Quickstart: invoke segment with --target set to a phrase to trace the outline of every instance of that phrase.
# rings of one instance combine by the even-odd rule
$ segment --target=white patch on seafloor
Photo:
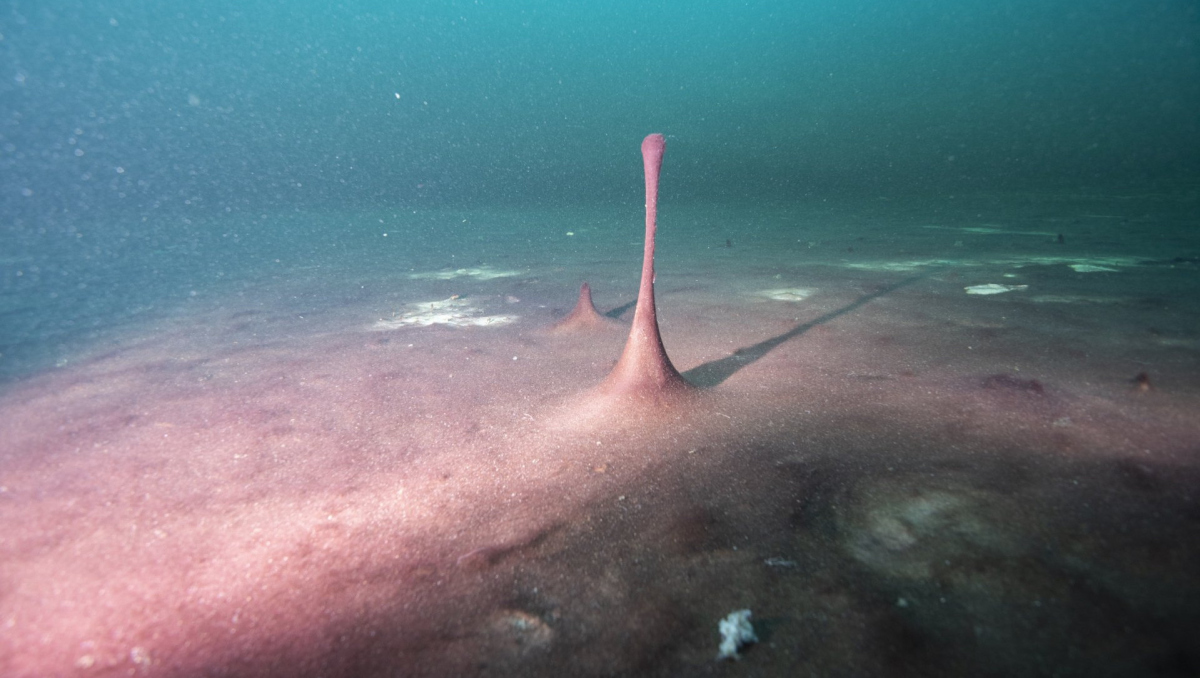
[[[522,271],[494,269],[488,266],[417,273],[408,274],[410,279],[447,280],[466,277],[482,280],[489,280],[506,277],[515,277],[523,275]]]
[[[1027,231],[1013,230],[992,226],[954,226],[932,225],[926,225],[922,228],[930,229],[947,230],[951,230],[974,234],[987,235],[1022,235],[1048,237],[1053,237],[1057,235],[1056,233],[1043,231]]]
[[[1158,337],[1152,340],[1162,346],[1185,348],[1193,350],[1200,350],[1200,341],[1191,338],[1171,337]]]
[[[1126,300],[1118,297],[1109,297],[1076,295],[1037,295],[1030,298],[1034,303],[1079,303],[1112,304],[1122,303]]]
[[[1109,267],[1090,264],[1070,264],[1070,267],[1077,272],[1081,273],[1102,272],[1118,272],[1118,269]]]
[[[1115,267],[1108,270],[1139,265],[1137,259],[1130,257],[1073,257],[1028,255],[973,259],[931,259],[900,261],[844,262],[836,265],[850,269],[901,272],[914,271],[929,267],[962,267],[1005,266],[1019,268],[1030,266],[1044,266],[1067,265],[1073,267]]]
[[[1128,267],[1138,265],[1138,260],[1132,257],[1118,256],[1076,257],[1052,256],[1029,256],[1027,257],[1014,257],[1009,260],[1014,266],[1041,265],[1051,266],[1064,264],[1070,266]]]
[[[815,293],[816,289],[806,288],[787,288],[785,289],[777,289],[763,290],[756,293],[756,295],[779,301],[796,302],[803,301]]]
[[[980,263],[943,259],[930,259],[926,260],[894,261],[868,262],[849,262],[842,264],[843,267],[852,269],[903,272],[915,271],[929,266],[970,266],[983,265]]]
[[[378,320],[371,329],[379,331],[399,329],[405,327],[426,327],[434,325],[448,325],[456,327],[489,326],[505,325],[517,321],[518,315],[481,315],[482,311],[461,297],[442,300],[412,303],[408,305],[408,310],[394,318]]]
[[[968,286],[964,288],[967,294],[982,295],[991,295],[1026,289],[1028,285],[1006,285],[990,283],[980,285]]]

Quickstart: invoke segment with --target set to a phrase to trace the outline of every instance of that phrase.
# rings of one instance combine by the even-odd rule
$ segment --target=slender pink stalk
[[[658,183],[665,146],[665,140],[662,134],[650,134],[644,140],[641,147],[644,161],[646,196],[645,241],[642,273],[637,304],[629,336],[624,350],[617,364],[601,386],[601,390],[624,395],[655,396],[692,388],[671,363],[662,344],[656,313],[654,286],[655,278],[654,263],[657,209]]]

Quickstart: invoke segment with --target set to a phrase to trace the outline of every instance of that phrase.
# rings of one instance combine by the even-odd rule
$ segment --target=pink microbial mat
[[[61,676],[757,676],[1194,675],[1200,665],[1200,356],[1197,251],[1177,228],[1187,205],[1159,196],[980,195],[921,202],[672,205],[665,176],[658,213],[656,320],[669,363],[683,380],[658,389],[604,387],[631,330],[643,251],[641,204],[585,209],[310,215],[308,220],[360,234],[349,246],[322,254],[267,257],[262,266],[99,333],[45,365],[0,384],[0,675],[10,678]],[[741,648],[738,662],[717,660],[720,619],[749,608],[758,642]],[[588,281],[598,319],[559,329]]]

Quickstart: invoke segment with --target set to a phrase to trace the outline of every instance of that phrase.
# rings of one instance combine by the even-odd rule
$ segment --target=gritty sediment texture
[[[544,330],[571,310],[580,278],[591,281],[599,313],[628,322],[636,292],[637,228],[609,237],[575,226],[570,257],[550,264],[518,247],[491,249],[493,265],[389,271],[385,261],[257,282],[252,294],[232,295],[127,329],[58,367],[7,383],[0,405],[0,673],[6,676],[527,676],[608,675],[1188,676],[1200,671],[1200,432],[1194,263],[1165,245],[1138,251],[1118,228],[1090,241],[971,232],[968,214],[936,224],[867,213],[830,226],[767,210],[737,213],[763,229],[726,247],[728,214],[714,209],[672,215],[692,225],[686,238],[664,227],[659,246],[658,304],[663,342],[683,376],[701,388],[685,407],[621,417],[587,399],[621,354],[621,332],[555,334]],[[736,663],[716,661],[719,619],[748,607],[758,639]],[[966,287],[992,283],[1027,287],[990,295],[967,294]],[[1102,251],[1110,238],[1132,251],[1119,261]],[[441,322],[439,318],[498,318],[505,323]]]

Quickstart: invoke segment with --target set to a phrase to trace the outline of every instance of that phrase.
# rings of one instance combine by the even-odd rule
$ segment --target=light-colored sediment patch
[[[980,295],[992,295],[1027,289],[1028,285],[1007,285],[990,283],[986,284],[963,287],[967,294]]]
[[[1117,272],[1118,269],[1109,267],[1090,264],[1070,264],[1070,267],[1077,272],[1081,273],[1102,272]]]
[[[409,304],[405,312],[389,319],[380,319],[372,326],[372,330],[383,331],[409,327],[425,327],[435,325],[448,325],[458,327],[496,326],[510,324],[519,318],[514,315],[482,315],[482,311],[464,298],[450,298],[443,300],[420,302]]]
[[[770,289],[757,292],[755,296],[759,296],[778,301],[797,302],[803,301],[814,294],[817,290],[810,288],[783,288],[781,289]]]
[[[842,267],[859,270],[901,272],[907,272],[914,271],[929,267],[950,266],[972,266],[983,265],[983,262],[973,262],[964,260],[940,259],[927,259],[923,260],[893,261],[858,262],[845,262],[841,264]]]
[[[488,266],[465,268],[416,273],[409,274],[409,279],[440,280],[448,280],[467,277],[479,280],[489,280],[507,277],[517,277],[523,275],[523,271],[494,269]]]
[[[554,639],[555,634],[552,628],[537,615],[520,609],[507,609],[496,612],[489,618],[485,632],[487,644],[491,649],[514,655],[523,656],[536,651],[547,649]]]
[[[1015,534],[1005,517],[1018,514],[1012,501],[1000,494],[973,487],[956,478],[949,478],[928,485],[921,479],[901,477],[864,485],[856,490],[856,500],[840,519],[844,529],[844,545],[854,559],[882,575],[910,580],[930,579],[948,562],[968,557],[993,558],[1021,554],[1024,544],[1019,534]]]

